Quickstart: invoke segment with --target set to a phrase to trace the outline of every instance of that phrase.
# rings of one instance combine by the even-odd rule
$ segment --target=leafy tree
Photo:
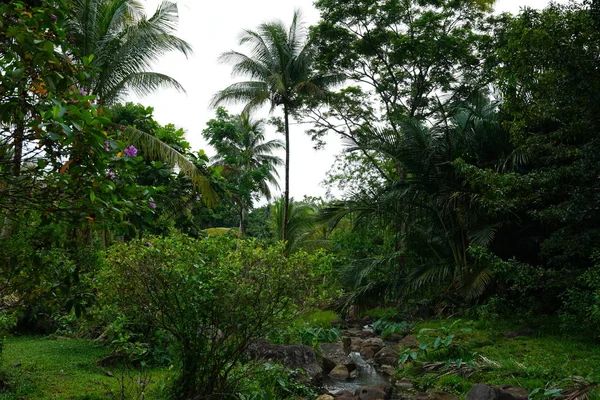
[[[240,222],[240,236],[245,237],[247,212],[252,208],[253,200],[257,200],[260,196],[264,196],[269,201],[271,196],[270,184],[278,188],[276,167],[282,165],[282,161],[279,157],[271,155],[273,151],[284,147],[283,143],[278,140],[265,141],[264,134],[264,120],[252,121],[247,111],[237,116],[230,116],[226,110],[220,107],[217,111],[217,118],[209,121],[203,135],[217,151],[217,155],[212,160],[214,164],[223,168],[222,174],[227,180],[229,189],[238,205]]]
[[[282,106],[284,115],[283,128],[286,150],[285,165],[284,213],[282,239],[287,240],[287,220],[289,201],[289,170],[290,160],[289,137],[290,133],[289,124],[290,114],[300,106],[303,98],[307,96],[324,99],[327,89],[339,83],[343,78],[341,74],[318,73],[314,70],[317,53],[315,47],[306,38],[306,33],[300,22],[300,13],[296,11],[288,30],[281,21],[261,24],[257,30],[245,30],[239,45],[249,45],[251,56],[235,51],[230,51],[222,54],[219,61],[233,65],[233,76],[247,76],[250,80],[232,84],[215,95],[212,102],[215,106],[227,102],[245,102],[247,110],[269,103],[272,109]]]
[[[511,134],[511,139],[524,162],[515,174],[502,174],[497,171],[468,168],[468,183],[482,193],[481,199],[490,207],[508,210],[519,218],[503,239],[505,245],[496,252],[505,258],[515,257],[527,265],[520,265],[520,270],[498,271],[514,289],[514,300],[522,303],[517,294],[542,301],[533,302],[546,311],[554,311],[561,303],[557,300],[567,289],[571,294],[590,290],[595,281],[591,269],[596,265],[594,255],[598,251],[599,227],[598,199],[599,147],[598,143],[600,80],[598,66],[600,40],[593,5],[571,3],[567,5],[552,5],[541,11],[526,8],[518,16],[501,21],[497,30],[497,52],[492,65],[502,99],[501,110],[505,125]],[[591,309],[590,297],[574,296],[572,301],[581,300],[581,305],[568,304],[569,311]],[[581,324],[587,317],[583,312],[576,317]],[[525,271],[530,279],[522,278]]]

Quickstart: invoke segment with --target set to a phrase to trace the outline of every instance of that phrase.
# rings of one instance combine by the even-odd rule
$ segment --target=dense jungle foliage
[[[397,320],[457,315],[491,322],[507,316],[533,321],[546,318],[565,333],[600,340],[600,1],[551,4],[542,10],[524,8],[517,14],[494,14],[491,0],[317,0],[320,22],[307,29],[296,12],[289,26],[277,20],[243,32],[239,50],[224,53],[221,58],[241,80],[214,94],[215,118],[203,123],[202,135],[217,153],[214,157],[192,147],[175,121],[164,126],[154,119],[152,108],[123,101],[129,92],[148,94],[165,87],[184,90],[174,78],[149,71],[151,63],[172,50],[190,56],[191,46],[176,36],[177,4],[165,0],[151,17],[136,0],[0,1],[0,336],[19,334],[52,334],[96,339],[111,348],[106,361],[129,368],[171,368],[176,374],[163,390],[170,398],[189,399],[212,395],[248,399],[272,383],[280,397],[315,394],[291,382],[289,372],[249,361],[246,350],[257,337],[284,343],[299,340],[310,345],[338,337],[333,332],[291,323],[317,308],[355,317],[374,308],[391,307]],[[318,148],[326,145],[328,135],[340,135],[347,145],[328,173],[325,185],[340,198],[289,198],[289,135],[310,134]],[[274,116],[267,121],[254,118],[255,110],[268,103]],[[222,107],[230,102],[246,106],[238,116]],[[0,375],[0,391],[11,391],[11,376]],[[269,130],[281,134],[282,140],[266,138]],[[306,133],[289,120],[311,125]],[[284,160],[273,152],[285,150]]]

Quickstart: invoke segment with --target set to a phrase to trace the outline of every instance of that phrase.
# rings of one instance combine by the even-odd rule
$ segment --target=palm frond
[[[217,200],[217,196],[209,181],[193,162],[171,147],[158,139],[154,136],[129,126],[123,131],[123,135],[130,140],[133,145],[139,147],[147,157],[161,161],[173,168],[177,168],[184,174],[190,178],[195,188],[202,196],[202,200],[207,206],[211,206],[215,204]]]

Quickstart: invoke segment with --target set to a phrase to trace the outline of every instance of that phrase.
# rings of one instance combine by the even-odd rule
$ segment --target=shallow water
[[[358,352],[353,352],[348,355],[357,364],[358,377],[353,380],[340,380],[334,379],[328,376],[324,377],[324,386],[330,393],[335,393],[341,390],[350,390],[353,394],[359,386],[373,386],[384,383],[386,382],[385,378],[380,375],[371,364],[367,363]]]

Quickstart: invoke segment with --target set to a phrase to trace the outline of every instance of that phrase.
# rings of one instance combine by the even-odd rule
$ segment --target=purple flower
[[[150,201],[149,204],[151,208],[155,209],[157,206],[154,202]]]
[[[55,14],[51,14],[50,16],[53,21],[56,22],[57,20],[57,16]]]
[[[112,172],[107,172],[106,175],[107,178],[111,180],[113,180],[115,178],[115,174]]]
[[[110,141],[108,140],[107,139],[104,143],[106,152],[109,152],[110,150]]]
[[[89,93],[83,89],[82,87],[80,90],[80,94],[84,96],[85,96]]]
[[[47,185],[45,184],[43,184],[39,187],[42,189],[46,189],[47,187]]]
[[[146,246],[151,247],[152,247],[152,245],[149,241],[148,243],[147,241]]]
[[[124,150],[124,152],[127,156],[134,157],[137,155],[137,149],[132,145],[128,147]]]

